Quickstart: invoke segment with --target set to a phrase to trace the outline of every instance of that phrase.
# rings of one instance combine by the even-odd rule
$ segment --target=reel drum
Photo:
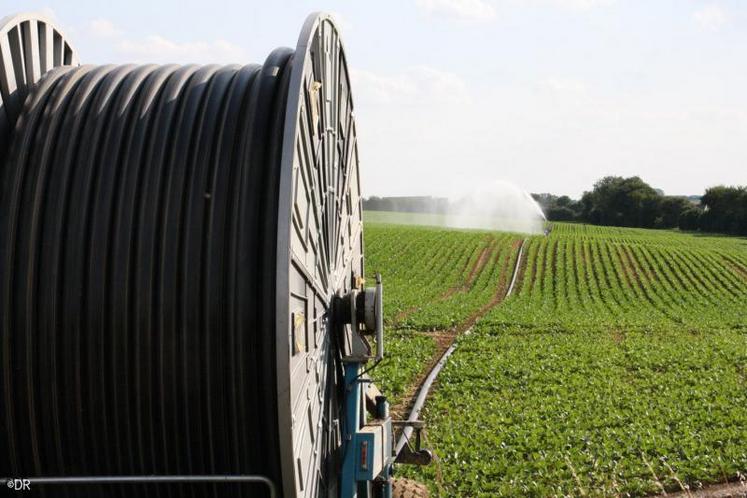
[[[362,209],[356,135],[348,69],[338,30],[329,16],[315,13],[306,20],[295,50],[277,48],[261,66],[87,66],[53,69],[78,64],[77,54],[63,35],[49,21],[30,14],[6,18],[0,30],[0,175],[0,345],[0,466],[19,476],[258,475],[272,480],[286,497],[337,497],[341,461],[344,379],[339,331],[351,332],[350,325],[334,324],[332,301],[363,284]],[[256,484],[112,485],[45,486],[48,496],[163,496],[231,496],[262,493]]]

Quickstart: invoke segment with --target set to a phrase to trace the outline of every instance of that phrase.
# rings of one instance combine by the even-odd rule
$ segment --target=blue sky
[[[316,9],[334,13],[341,26],[353,76],[353,89],[359,130],[365,195],[459,195],[492,180],[509,180],[530,191],[578,195],[604,174],[638,175],[670,194],[696,194],[713,184],[747,184],[747,2],[740,0],[429,0],[373,1],[211,1],[5,1],[2,14],[36,9],[54,17],[77,46],[82,62],[260,62],[275,46],[293,46],[305,16]]]

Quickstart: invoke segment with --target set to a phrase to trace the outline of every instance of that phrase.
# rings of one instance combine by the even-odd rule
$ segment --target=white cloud
[[[718,31],[728,20],[727,14],[720,6],[713,4],[705,6],[701,9],[693,13],[693,18],[700,28],[709,31]]]
[[[135,62],[174,63],[241,63],[249,60],[243,48],[225,40],[177,42],[158,35],[151,35],[141,39],[122,39],[116,46],[117,51],[124,56]]]
[[[553,8],[576,11],[585,11],[610,6],[616,3],[618,0],[502,0],[507,6],[516,7],[532,7]]]
[[[220,39],[209,41],[175,41],[156,34],[143,37],[133,37],[109,20],[101,17],[90,21],[87,26],[89,33],[95,37],[107,39],[114,44],[114,50],[120,55],[119,59],[131,62],[166,63],[240,63],[249,61],[246,52],[243,48],[224,39]]]
[[[567,10],[584,11],[609,6],[615,4],[618,0],[502,0],[503,4],[513,7],[547,7]]]
[[[484,0],[416,0],[416,5],[428,14],[438,14],[465,20],[478,21],[482,21],[489,20],[495,17],[496,13],[494,6]]]
[[[550,0],[548,2],[557,7],[574,10],[588,10],[594,8],[606,6],[613,4],[616,0]]]
[[[361,97],[365,96],[364,100],[370,98],[373,102],[382,103],[390,103],[400,96],[407,95],[412,95],[415,91],[414,84],[410,79],[403,75],[380,75],[369,71],[352,69],[351,72],[352,83],[356,93],[356,100],[362,100]]]
[[[565,77],[551,77],[540,81],[540,87],[551,91],[555,93],[570,94],[582,94],[586,92],[587,86],[583,80]]]
[[[416,5],[426,13],[445,16],[463,20],[476,21],[486,21],[495,18],[497,12],[496,7],[549,7],[568,10],[584,11],[607,6],[614,4],[618,0],[415,0]]]
[[[102,18],[98,18],[90,21],[88,27],[93,35],[101,37],[116,37],[122,35],[123,31],[114,25],[112,21]]]
[[[362,70],[353,70],[351,73],[357,101],[364,100],[369,103],[387,104],[398,103],[412,105],[420,105],[435,106],[451,104],[465,104],[471,101],[470,93],[465,82],[457,75],[425,66],[414,66],[400,73],[384,75]]]
[[[40,14],[50,20],[56,22],[58,22],[58,18],[56,14],[55,10],[48,6],[42,8],[37,12]]]
[[[349,21],[348,18],[336,11],[331,11],[330,13],[337,27],[343,36],[348,33],[352,30],[352,26]]]

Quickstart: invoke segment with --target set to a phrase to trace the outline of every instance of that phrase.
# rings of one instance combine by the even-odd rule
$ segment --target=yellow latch
[[[359,290],[361,290],[362,289],[364,285],[366,280],[361,276],[356,274],[355,279],[355,288]]]
[[[304,344],[301,340],[302,338],[303,331],[302,329],[305,323],[305,314],[302,312],[293,312],[294,339],[295,339],[294,343],[295,349],[294,354],[302,352],[305,349]]]

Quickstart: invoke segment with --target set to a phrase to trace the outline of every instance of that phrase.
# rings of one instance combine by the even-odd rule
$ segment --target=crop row
[[[436,465],[416,470],[415,477],[430,483],[438,496],[642,496],[680,488],[679,482],[693,485],[736,477],[747,468],[747,445],[743,437],[747,426],[746,351],[744,334],[730,329],[706,333],[590,330],[571,333],[528,333],[526,329],[508,327],[497,330],[482,328],[463,338],[439,379],[438,388],[426,404],[425,419],[428,424],[428,439],[441,459]]]
[[[548,237],[529,237],[514,294],[504,300],[505,286],[515,263],[520,235],[370,224],[366,226],[367,269],[385,274],[388,324],[392,348],[384,363],[372,374],[397,401],[430,362],[437,346],[426,330],[461,330],[476,317],[480,317],[471,334],[460,336],[456,352],[451,357],[424,409],[429,443],[440,457],[436,464],[422,469],[402,467],[404,474],[428,482],[434,496],[642,496],[668,489],[736,478],[747,470],[747,346],[747,240],[727,237],[703,237],[673,232],[564,224],[557,224]]]
[[[366,267],[372,280],[372,271],[379,271],[383,273],[386,292],[385,321],[390,325],[400,321],[402,316],[410,314],[427,303],[437,301],[448,289],[460,286],[468,276],[470,267],[475,264],[481,251],[490,244],[490,235],[477,232],[447,232],[431,228],[373,224],[366,226],[365,236],[366,250]]]
[[[453,327],[505,292],[521,241],[521,236],[474,231],[448,231],[422,227],[378,225],[366,226],[367,269],[378,271],[384,269],[386,295],[385,318],[387,325],[420,330],[441,330]]]
[[[487,318],[494,323],[523,324],[553,323],[558,324],[600,324],[633,326],[660,322],[692,326],[738,327],[747,322],[744,299],[747,294],[747,278],[740,274],[741,256],[686,245],[637,242],[625,244],[617,241],[582,237],[553,232],[550,237],[531,238],[527,254],[526,269],[518,292]]]

